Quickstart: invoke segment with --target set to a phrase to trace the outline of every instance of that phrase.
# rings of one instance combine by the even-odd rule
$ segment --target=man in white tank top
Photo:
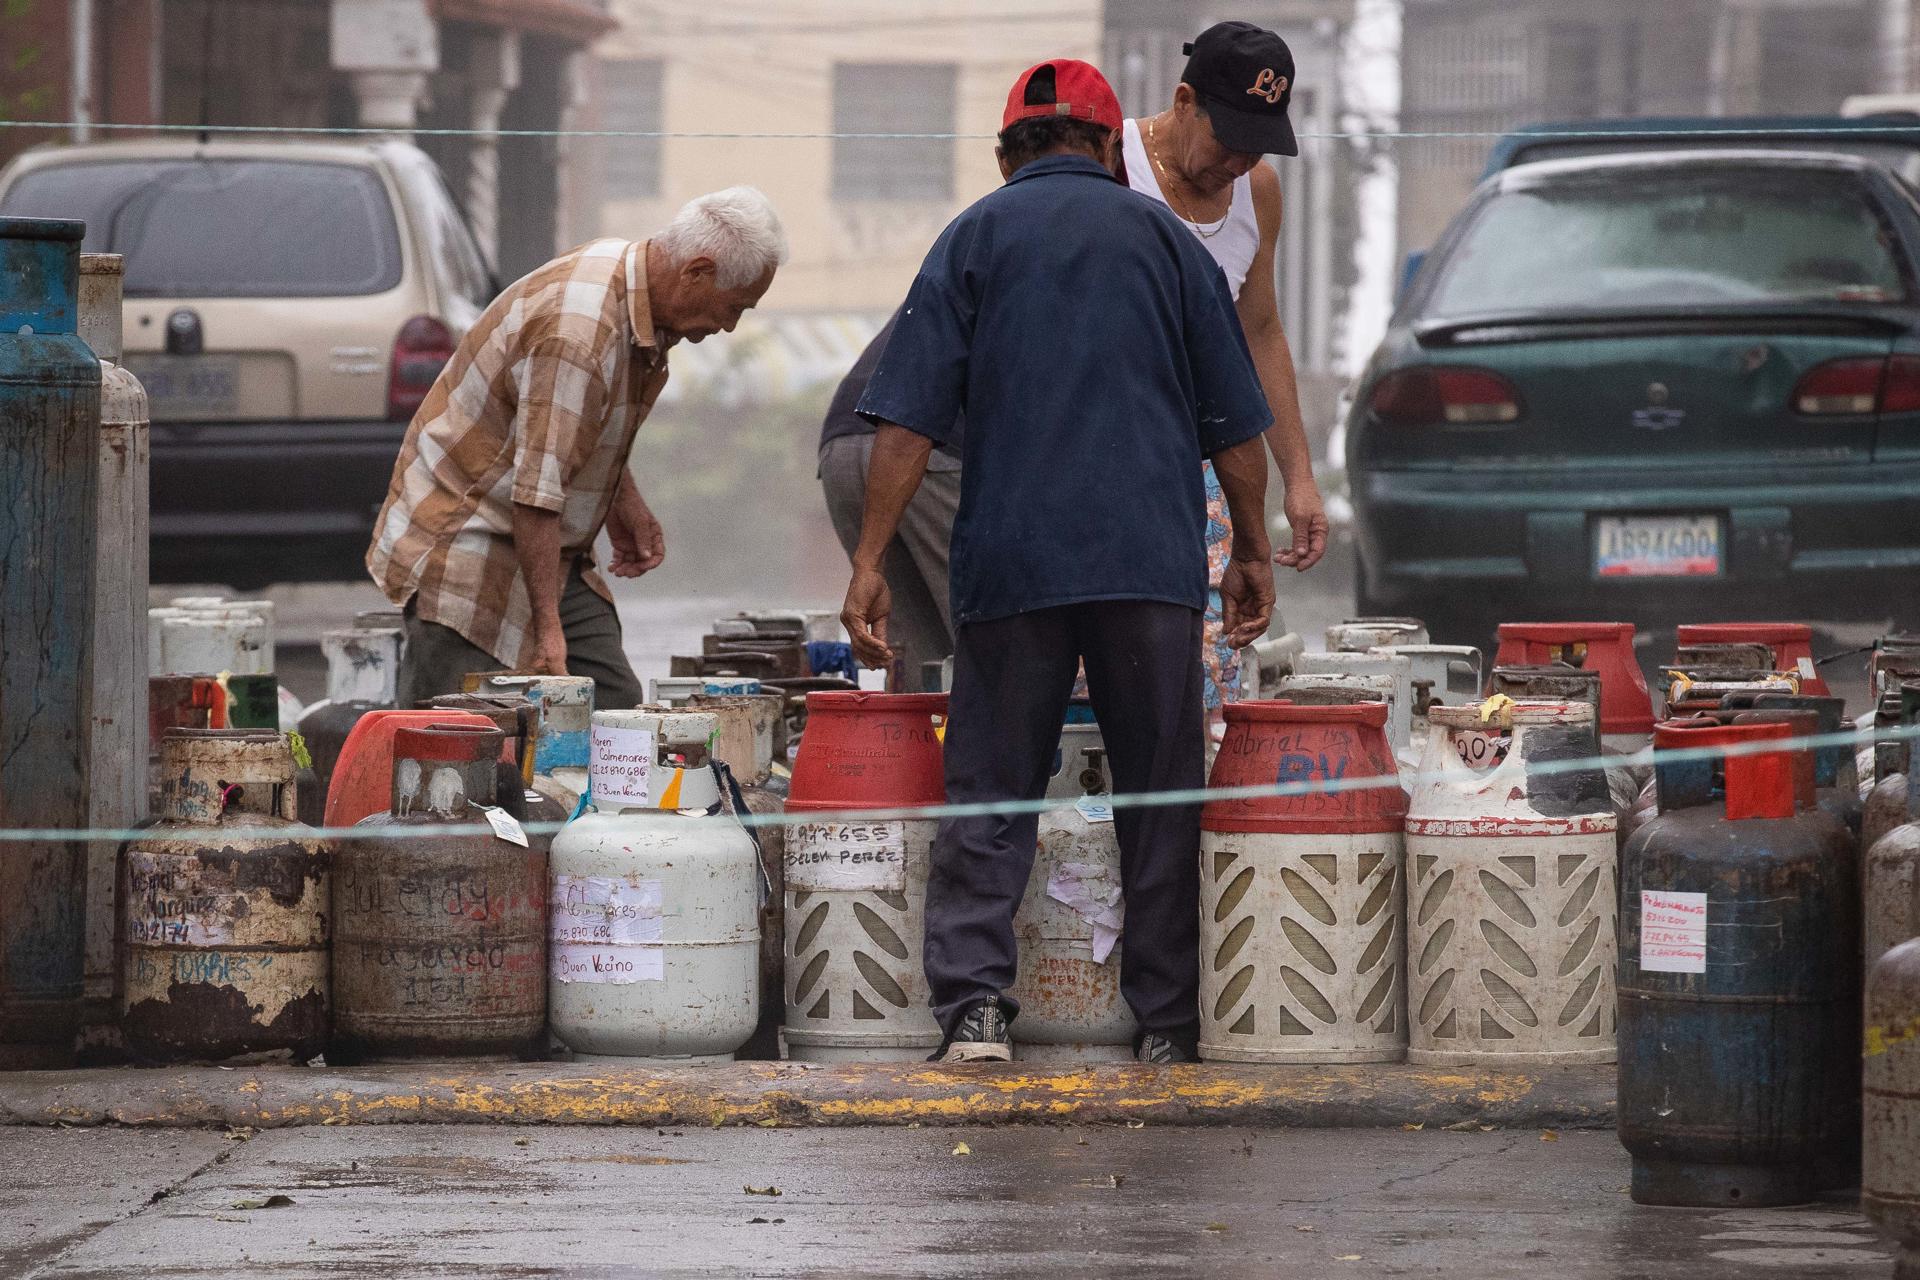
[[[1275,421],[1265,436],[1284,483],[1284,511],[1292,530],[1292,545],[1274,555],[1275,563],[1303,571],[1320,561],[1326,548],[1328,526],[1313,474],[1289,343],[1281,325],[1275,289],[1275,254],[1282,217],[1282,196],[1277,173],[1262,161],[1266,154],[1297,155],[1298,149],[1287,114],[1295,68],[1289,48],[1278,35],[1245,22],[1222,22],[1210,28],[1184,48],[1190,58],[1170,107],[1156,116],[1124,122],[1123,154],[1130,187],[1169,206],[1194,232],[1225,272],[1257,371]],[[1239,655],[1221,639],[1221,612],[1216,593],[1206,613],[1206,704],[1217,723],[1221,705],[1240,697]],[[1226,565],[1231,538],[1224,499],[1208,468],[1209,561],[1215,584]]]

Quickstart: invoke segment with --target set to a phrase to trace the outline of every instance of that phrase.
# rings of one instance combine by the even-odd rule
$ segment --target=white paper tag
[[[789,828],[785,851],[786,880],[788,888],[808,891],[831,890],[864,890],[902,892],[906,889],[905,825],[902,821],[800,823]]]
[[[1642,890],[1640,945],[1640,969],[1649,972],[1706,973],[1707,894]]]
[[[632,881],[615,877],[561,875],[553,876],[550,895],[551,938],[554,942],[599,944],[658,943],[663,940],[663,897],[661,881],[654,879]]]
[[[1075,802],[1075,808],[1088,824],[1111,823],[1114,819],[1114,809],[1111,797],[1104,795],[1085,795]]]
[[[1816,679],[1816,670],[1812,658],[1805,656],[1797,658],[1797,672],[1801,680],[1810,681]]]
[[[476,806],[484,814],[496,837],[523,848],[529,847],[529,841],[520,823],[503,809],[489,806]]]
[[[1091,927],[1092,935],[1089,944],[1095,964],[1105,964],[1124,929],[1124,904],[1120,886],[1111,879],[1108,868],[1095,864],[1062,861],[1053,868],[1047,886],[1047,896],[1068,907]]]
[[[651,805],[650,784],[657,746],[655,733],[649,729],[626,729],[595,724],[592,728],[589,767],[591,791],[595,802],[606,802],[615,806],[638,807]]]
[[[553,979],[563,983],[581,982],[621,985],[647,981],[664,981],[664,949],[658,945],[596,946],[590,944],[555,942],[550,949],[550,972]]]

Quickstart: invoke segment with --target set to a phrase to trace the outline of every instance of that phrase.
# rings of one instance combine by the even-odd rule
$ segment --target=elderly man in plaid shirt
[[[632,708],[643,692],[623,651],[619,622],[606,584],[592,568],[592,545],[604,525],[613,548],[609,568],[616,576],[636,577],[663,563],[663,534],[626,465],[635,436],[667,380],[667,350],[676,342],[729,331],[763,297],[788,250],[780,222],[764,194],[738,186],[692,200],[651,241],[596,240],[556,259],[508,287],[466,334],[416,415],[403,444],[367,558],[368,570],[393,603],[405,606],[407,647],[399,679],[401,705],[459,689],[465,673],[507,667],[531,672],[591,676],[600,708]]]

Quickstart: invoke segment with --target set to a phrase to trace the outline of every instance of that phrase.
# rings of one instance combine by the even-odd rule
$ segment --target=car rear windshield
[[[1483,204],[1451,254],[1424,310],[1431,316],[1453,316],[1563,308],[1583,310],[1734,306],[1789,302],[1883,303],[1905,300],[1909,289],[1891,230],[1863,185],[1848,175],[1813,169],[1756,167],[1714,170],[1617,169],[1548,181],[1498,194]]]
[[[0,200],[0,214],[84,219],[86,250],[124,255],[126,295],[152,297],[311,297],[369,295],[396,287],[402,276],[399,236],[387,193],[378,175],[366,167],[344,164],[242,159],[71,162],[23,173]]]

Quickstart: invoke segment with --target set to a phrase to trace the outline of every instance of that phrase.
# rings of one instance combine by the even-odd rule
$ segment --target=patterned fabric
[[[448,627],[510,667],[531,659],[531,608],[512,542],[512,509],[516,503],[560,514],[563,555],[586,558],[603,524],[635,436],[667,380],[666,344],[651,320],[646,277],[646,243],[603,238],[554,260],[504,290],[467,334],[416,414],[404,441],[366,560],[369,571],[395,606],[414,598],[417,617]],[[612,598],[599,574],[588,571],[584,580],[602,598]]]
[[[1209,711],[1242,699],[1240,653],[1225,640],[1223,608],[1219,585],[1231,556],[1232,533],[1227,502],[1210,460],[1203,464],[1207,517],[1205,534],[1208,560],[1209,590],[1203,617],[1202,665],[1204,670],[1203,703]]]

